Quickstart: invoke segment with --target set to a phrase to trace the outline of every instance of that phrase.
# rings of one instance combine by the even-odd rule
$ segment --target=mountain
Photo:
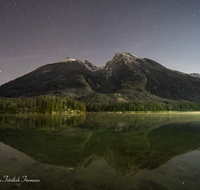
[[[123,52],[124,53],[116,53],[112,60],[108,61],[103,67],[98,67],[86,60],[83,62],[79,60],[68,58],[59,62],[45,65],[25,75],[7,83],[1,86],[0,87],[0,96],[5,97],[19,97],[21,96],[32,97],[40,95],[61,96],[69,98],[73,97],[79,100],[87,102],[99,102],[122,101],[136,101],[141,100],[150,101],[154,100],[157,101],[182,100],[200,102],[200,79],[196,78],[184,73],[168,69],[155,61],[145,58],[140,58],[132,54]]]

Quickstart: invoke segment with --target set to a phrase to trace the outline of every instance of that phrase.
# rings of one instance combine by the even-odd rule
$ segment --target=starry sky
[[[200,73],[200,0],[0,0],[0,85],[28,73],[45,64],[57,62],[64,59],[69,56],[84,61],[86,59],[96,66],[103,66],[107,61],[111,60],[116,52],[128,52],[142,58],[150,58],[160,63],[164,66],[168,68],[186,73]]]

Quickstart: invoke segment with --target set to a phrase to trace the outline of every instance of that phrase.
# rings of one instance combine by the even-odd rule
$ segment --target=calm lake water
[[[23,189],[88,190],[149,190],[153,189],[160,190],[176,190],[182,189],[195,190],[200,190],[200,113],[142,114],[127,114],[91,113],[74,117],[42,115],[0,115],[0,190],[9,189]]]

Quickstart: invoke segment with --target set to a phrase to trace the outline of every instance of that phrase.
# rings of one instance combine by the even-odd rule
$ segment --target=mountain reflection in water
[[[200,147],[200,121],[198,113],[191,115],[186,114],[126,114],[91,113],[78,116],[79,117],[70,117],[55,115],[0,115],[0,141],[5,144],[29,156],[33,159],[40,163],[52,165],[59,167],[64,167],[77,171],[81,168],[88,169],[92,164],[99,163],[113,169],[118,176],[125,176],[130,177],[140,173],[142,170],[153,170],[163,165],[174,157],[196,150]],[[143,186],[151,186],[149,181],[145,181]],[[164,185],[161,187],[154,184],[157,189],[165,189]]]

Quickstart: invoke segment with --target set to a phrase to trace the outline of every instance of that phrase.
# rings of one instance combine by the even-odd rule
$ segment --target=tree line
[[[121,111],[119,112],[132,111],[200,111],[200,104],[195,103],[193,102],[173,101],[171,102],[167,102],[163,103],[159,102],[130,102],[110,103],[90,103],[86,104],[86,110],[89,112],[104,112],[109,111],[114,112]]]
[[[77,110],[81,112],[106,112],[108,111],[113,112],[138,111],[200,111],[200,104],[192,102],[176,101],[161,103],[162,102],[129,102],[107,103],[91,103],[85,104],[76,100],[72,99],[68,100],[64,98],[58,97],[49,97],[39,96],[35,98],[27,98],[23,97],[17,98],[0,98],[0,113],[46,113],[50,114],[54,113],[60,113],[72,110]]]
[[[63,113],[61,112],[72,110],[78,110],[81,112],[85,112],[86,108],[84,104],[76,100],[72,99],[68,100],[64,98],[56,97],[45,97],[41,95],[35,98],[27,98],[23,97],[17,98],[0,98],[0,113],[46,113],[51,114],[54,112]]]

